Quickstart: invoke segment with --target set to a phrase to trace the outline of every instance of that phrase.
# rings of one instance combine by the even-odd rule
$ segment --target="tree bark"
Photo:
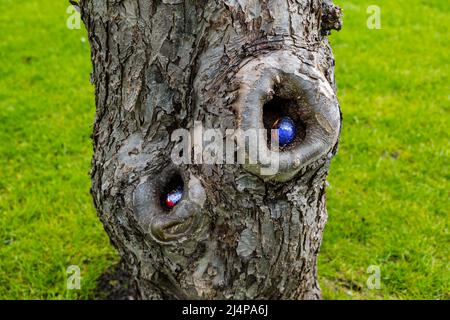
[[[331,29],[341,29],[341,10],[327,0],[84,0],[79,3],[83,20],[87,28],[91,47],[96,100],[96,114],[93,137],[92,195],[100,218],[112,242],[129,267],[142,299],[320,299],[320,291],[317,279],[317,257],[327,216],[325,200],[326,179],[331,159],[336,153],[341,125],[341,119],[334,81],[334,59],[326,37]],[[286,114],[294,120],[299,132],[291,147],[273,149],[267,141],[258,146],[264,157],[278,156],[279,166],[275,173],[263,174],[264,165],[259,158],[256,164],[173,164],[173,152],[177,145],[170,135],[178,128],[191,129],[200,122],[204,128],[214,128],[226,135],[226,129],[251,129],[268,128],[272,119]],[[183,199],[173,209],[167,210],[161,200],[174,182],[183,184]]]

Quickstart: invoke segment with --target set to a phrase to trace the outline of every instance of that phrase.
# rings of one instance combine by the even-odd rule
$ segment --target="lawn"
[[[339,154],[333,162],[329,179],[328,200],[329,217],[319,261],[319,276],[325,299],[450,299],[449,171],[450,43],[450,3],[442,0],[375,1],[381,9],[381,30],[366,28],[367,9],[374,1],[339,1],[345,13],[343,30],[330,36],[336,59],[336,75],[344,122]],[[66,25],[68,1],[32,0],[0,0],[0,229],[0,299],[86,299],[92,297],[95,281],[106,268],[116,262],[118,258],[96,216],[89,193],[89,172],[92,150],[90,137],[94,115],[94,90],[88,79],[91,69],[89,47],[84,30],[69,30]],[[66,270],[71,264],[81,267],[81,290],[66,290]],[[369,266],[378,266],[380,271],[380,289],[369,289],[366,284]]]

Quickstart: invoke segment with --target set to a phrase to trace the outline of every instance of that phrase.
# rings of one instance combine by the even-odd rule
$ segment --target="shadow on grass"
[[[98,300],[136,300],[138,295],[137,289],[135,285],[131,279],[131,274],[126,268],[124,263],[120,262],[109,268],[98,278],[96,287],[93,293],[93,299]]]

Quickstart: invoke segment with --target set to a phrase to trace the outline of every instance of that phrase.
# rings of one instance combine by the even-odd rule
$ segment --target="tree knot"
[[[339,31],[342,27],[343,23],[342,19],[343,15],[342,9],[338,6],[335,5],[329,1],[324,1],[322,4],[321,28],[322,35],[326,36],[331,34],[331,30],[335,30]]]

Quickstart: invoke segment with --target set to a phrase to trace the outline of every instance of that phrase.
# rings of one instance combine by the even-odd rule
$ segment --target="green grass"
[[[336,75],[344,122],[339,155],[332,164],[328,194],[329,221],[326,228],[319,266],[319,273],[325,298],[334,299],[370,298],[391,299],[450,299],[449,173],[450,49],[450,3],[438,0],[430,1],[376,1],[381,9],[382,30],[371,30],[366,27],[367,8],[374,1],[339,1],[344,10],[344,29],[332,36],[331,40],[337,62]],[[381,290],[367,290],[367,268],[371,265],[379,265],[381,272]]]
[[[343,30],[330,36],[337,62],[336,74],[344,121],[340,151],[332,166],[328,194],[329,220],[319,261],[320,281],[326,299],[450,299],[449,173],[450,39],[450,3],[439,0],[375,1],[381,8],[382,30],[369,30],[366,26],[367,8],[373,1],[340,1],[345,13]],[[89,48],[84,30],[69,30],[66,26],[66,1],[0,0],[0,171],[0,299],[58,299],[91,297],[96,278],[117,258],[95,213],[89,193],[90,182],[88,174],[92,152],[90,137],[94,114],[93,87],[89,84],[90,62]],[[66,267],[79,264],[82,274],[82,290],[66,291]],[[378,265],[381,270],[381,290],[369,290],[366,285],[369,265]]]
[[[93,87],[89,84],[90,58],[88,41],[81,41],[86,35],[84,30],[69,30],[66,26],[66,13],[67,3],[63,1],[0,0],[1,11],[0,16],[0,153],[0,298],[59,299],[79,297],[88,298],[95,284],[96,277],[115,260],[116,256],[96,216],[89,193],[90,183],[88,174],[92,152],[90,137],[94,115]],[[66,269],[71,265],[79,265],[82,273],[82,292],[66,291]]]

